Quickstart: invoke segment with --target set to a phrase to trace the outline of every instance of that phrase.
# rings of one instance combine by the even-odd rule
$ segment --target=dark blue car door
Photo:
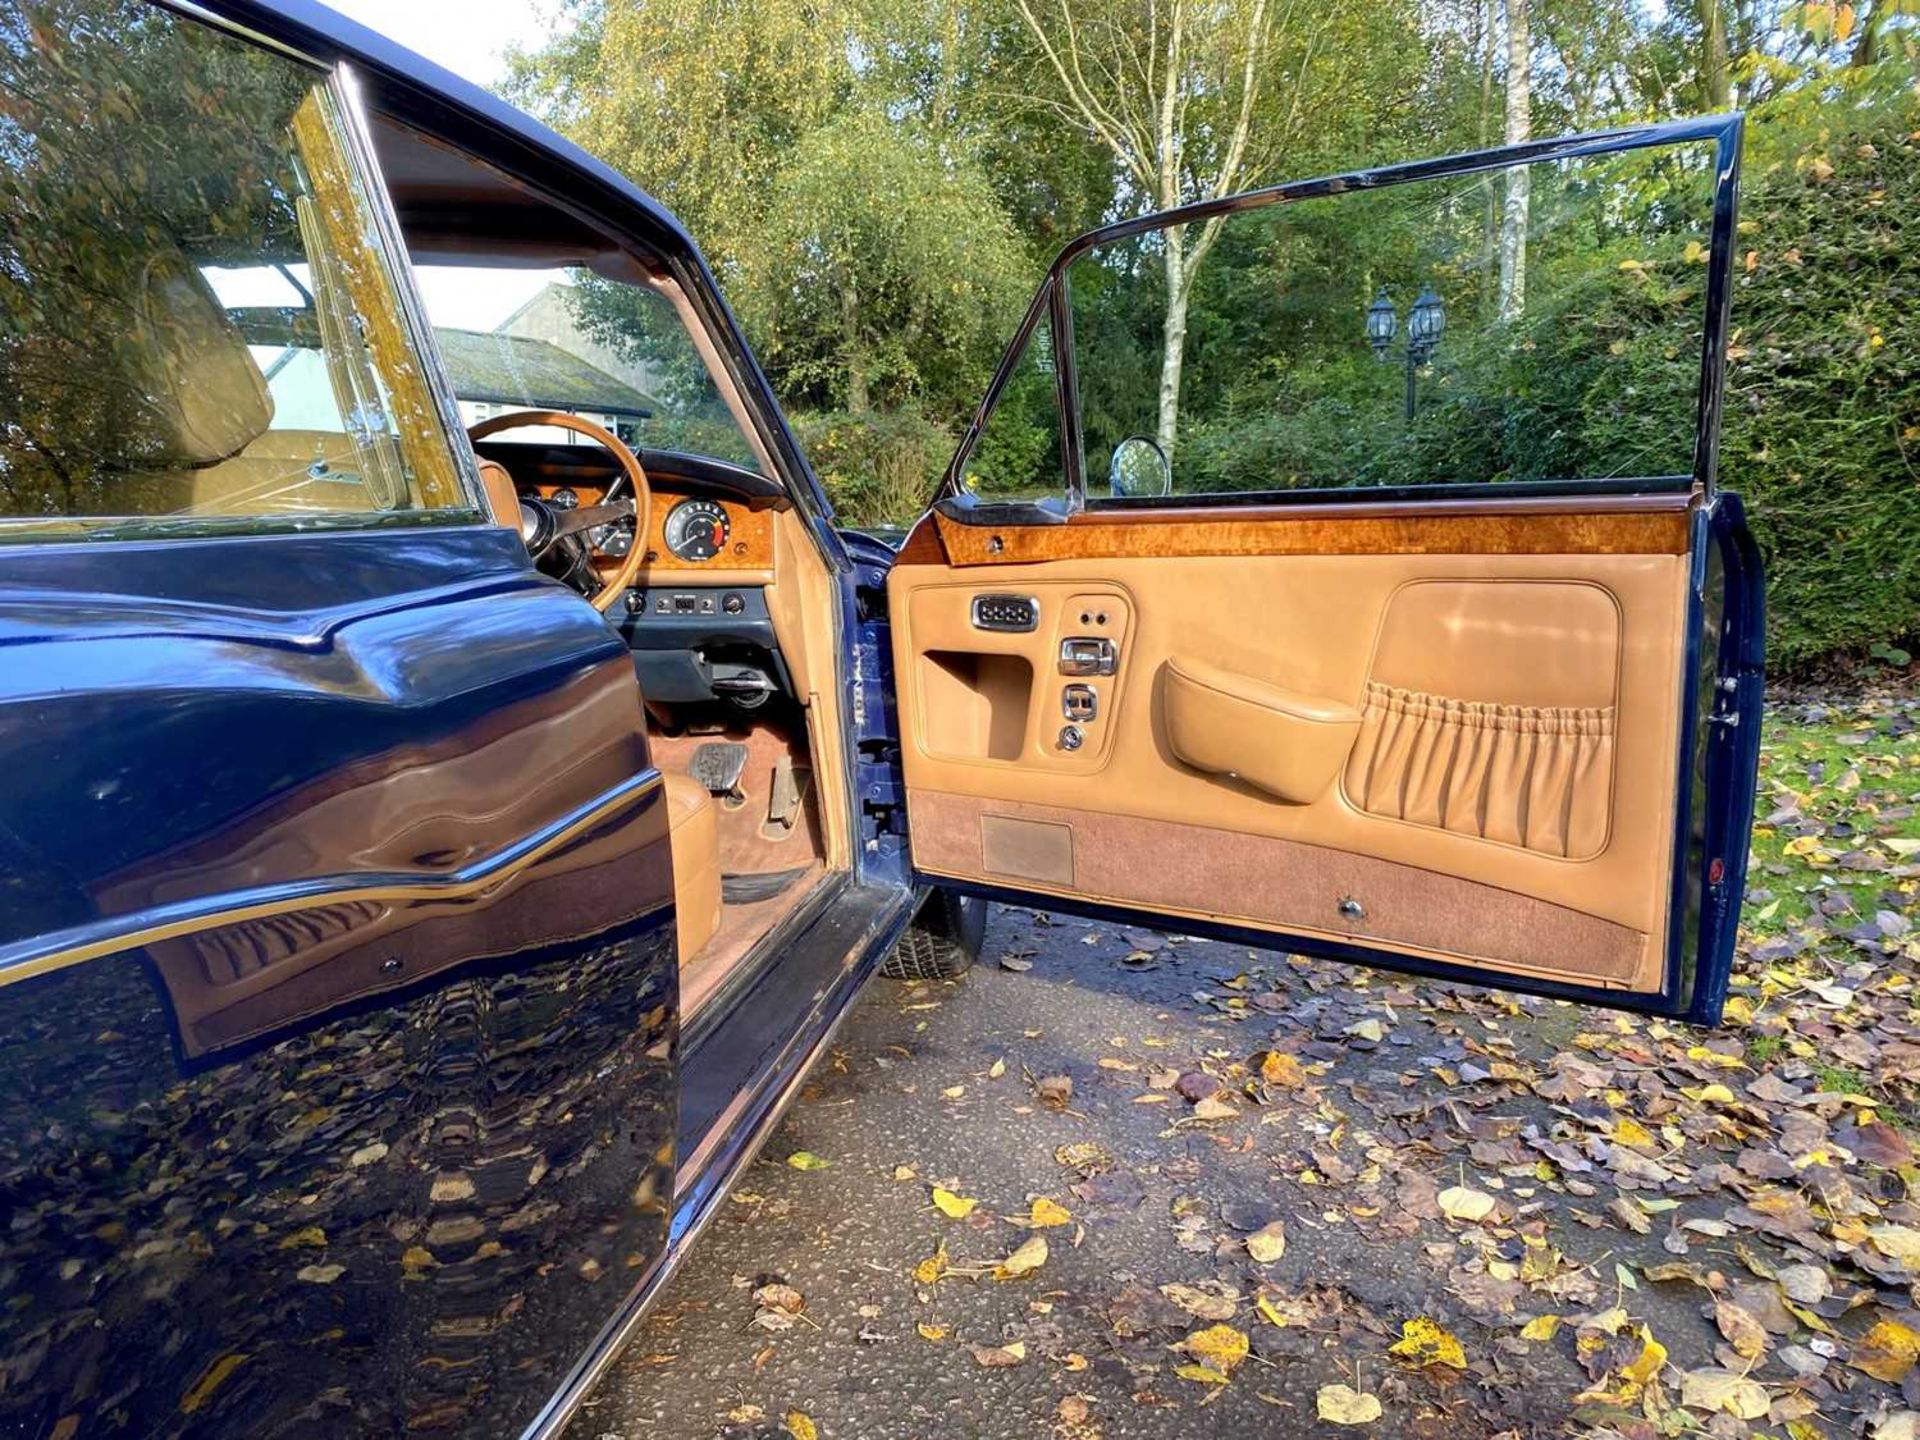
[[[0,1431],[24,1436],[509,1434],[523,1430],[663,1256],[672,1197],[677,983],[666,815],[626,647],[583,599],[533,571],[517,533],[490,522],[422,329],[349,95],[323,66],[136,0],[23,0],[0,16],[0,611],[0,1203],[9,1227],[0,1255]]]

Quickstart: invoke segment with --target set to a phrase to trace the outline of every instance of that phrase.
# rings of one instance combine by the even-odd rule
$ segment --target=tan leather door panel
[[[913,860],[924,873],[1273,931],[1356,941],[1488,970],[1646,993],[1660,990],[1671,873],[1687,579],[1685,496],[1668,502],[1484,509],[1314,506],[1301,511],[1155,513],[992,533],[930,517],[905,548],[889,582]],[[976,595],[1029,597],[1037,610],[1034,628],[1019,635],[982,630],[971,617]],[[1060,673],[1061,640],[1099,635],[1115,642],[1112,674],[1078,678]],[[1065,744],[1067,685],[1093,687],[1096,714]]]

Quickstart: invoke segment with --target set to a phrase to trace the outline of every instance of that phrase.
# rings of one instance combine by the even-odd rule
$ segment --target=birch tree
[[[1502,322],[1516,320],[1524,313],[1531,177],[1529,167],[1517,166],[1507,170],[1498,262],[1498,315]],[[1528,0],[1506,0],[1507,50],[1505,141],[1511,145],[1531,139],[1531,43]]]
[[[1314,38],[1304,37],[1296,67],[1284,78],[1273,74],[1272,55],[1294,19],[1292,6],[1278,16],[1269,0],[1149,0],[1090,7],[1081,0],[1015,0],[1056,91],[1037,98],[1092,133],[1110,150],[1127,183],[1152,211],[1224,196],[1271,178],[1269,166],[1301,123],[1301,79],[1312,58]],[[1176,440],[1188,312],[1194,278],[1219,236],[1221,218],[1173,227],[1162,233],[1166,296],[1155,435],[1170,454]]]

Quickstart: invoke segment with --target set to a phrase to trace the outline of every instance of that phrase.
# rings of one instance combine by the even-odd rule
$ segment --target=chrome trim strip
[[[650,767],[487,857],[443,874],[386,873],[363,876],[327,876],[218,894],[165,905],[18,941],[0,948],[0,987],[127,949],[244,920],[296,911],[322,904],[368,899],[441,900],[462,898],[509,880],[589,829],[663,787],[661,771]]]

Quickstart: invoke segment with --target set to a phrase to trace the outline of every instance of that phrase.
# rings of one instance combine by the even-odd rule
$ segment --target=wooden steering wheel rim
[[[612,454],[633,486],[635,510],[635,534],[633,544],[620,567],[599,593],[589,598],[589,603],[604,614],[633,583],[646,554],[652,503],[650,486],[643,466],[631,449],[613,433],[585,417],[557,411],[529,409],[509,412],[480,421],[468,428],[469,440],[476,443],[499,431],[534,426],[548,426],[565,429],[597,442]]]

